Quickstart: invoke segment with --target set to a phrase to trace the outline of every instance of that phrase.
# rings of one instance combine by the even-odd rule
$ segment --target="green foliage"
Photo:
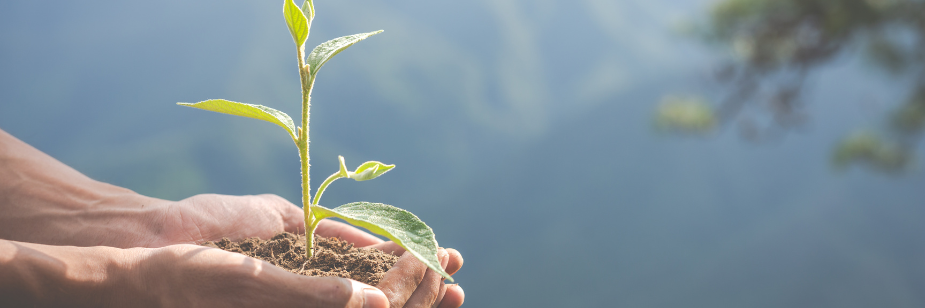
[[[288,27],[296,45],[302,47],[309,34],[309,22],[301,9],[291,0],[285,0],[284,9],[284,16]]]
[[[301,8],[302,11],[305,17],[307,17],[309,25],[310,25],[314,17],[314,9],[312,0],[305,0]]]
[[[364,181],[373,179],[381,175],[395,167],[394,165],[386,165],[377,161],[369,161],[362,164],[352,172],[347,170],[343,156],[339,156],[340,166],[339,171],[329,176],[321,185],[316,193],[311,205],[318,205],[320,198],[329,184],[338,179],[343,178],[349,178],[358,181]]]
[[[383,32],[383,30],[373,31],[374,32],[363,33],[340,37],[323,43],[314,48],[308,56],[307,62],[310,67],[310,74],[314,77],[323,65],[334,56],[352,45],[373,35]]]
[[[896,130],[905,134],[914,135],[920,134],[921,132],[925,131],[925,85],[916,94],[897,110],[894,113],[891,120],[893,126]]]
[[[293,140],[297,140],[296,130],[291,117],[283,112],[265,106],[248,104],[219,99],[212,99],[195,103],[177,103],[178,105],[185,106],[234,115],[252,118],[262,120],[276,124],[288,131]]]
[[[318,205],[319,199],[329,184],[340,178],[349,178],[358,181],[371,180],[393,169],[395,165],[387,165],[377,161],[369,161],[362,164],[353,171],[347,171],[343,156],[339,156],[340,164],[339,171],[328,177],[321,185],[313,198],[310,197],[309,186],[308,120],[311,89],[318,70],[333,57],[354,44],[371,36],[382,32],[382,30],[346,36],[328,41],[314,48],[307,58],[307,64],[304,64],[304,43],[308,36],[315,13],[312,0],[306,0],[300,8],[291,0],[284,0],[284,17],[288,28],[298,49],[297,53],[302,89],[302,127],[296,128],[291,118],[283,112],[264,106],[247,104],[218,99],[204,101],[193,104],[187,103],[177,103],[180,105],[229,114],[254,118],[274,123],[286,129],[298,147],[302,168],[303,208],[305,213],[306,241],[306,256],[311,259],[313,252],[313,233],[320,220],[329,217],[337,217],[393,240],[432,269],[451,281],[453,280],[441,267],[437,257],[438,246],[432,229],[410,212],[390,205],[363,202],[344,205],[333,209],[328,209]]]
[[[359,181],[364,181],[373,179],[381,175],[395,167],[394,165],[386,165],[377,161],[369,161],[364,163],[359,166],[352,172],[346,170],[345,161],[343,156],[339,156],[341,172],[345,177]]]
[[[675,132],[694,134],[704,134],[712,131],[717,121],[714,112],[711,108],[704,100],[697,98],[684,98],[673,96],[667,96],[661,102],[656,112],[656,124],[658,128]]]
[[[837,147],[833,154],[832,161],[835,166],[840,169],[844,169],[853,164],[865,164],[876,169],[891,172],[899,172],[908,168],[912,160],[912,156],[909,150],[901,145],[885,141],[880,137],[873,133],[868,131],[859,131],[841,141]]]
[[[904,80],[899,84],[910,84],[912,89],[902,105],[887,115],[886,123],[879,133],[859,133],[846,138],[836,145],[831,156],[833,164],[840,167],[861,164],[881,171],[894,172],[908,169],[925,129],[925,59],[921,50],[925,43],[925,28],[922,24],[925,1],[917,0],[721,0],[712,5],[708,21],[697,26],[701,38],[731,51],[733,58],[717,69],[716,80],[731,87],[729,94],[713,107],[712,117],[720,121],[709,120],[710,110],[693,105],[665,104],[659,107],[658,123],[660,127],[686,132],[703,132],[706,128],[733,122],[733,118],[750,110],[767,110],[773,118],[770,129],[757,129],[746,119],[740,120],[743,135],[753,140],[759,140],[762,133],[772,138],[783,129],[800,128],[806,124],[807,114],[803,109],[807,77],[814,71],[834,62],[847,54],[862,52],[874,67]],[[763,108],[746,108],[757,104]]]
[[[437,257],[437,244],[433,231],[417,217],[408,211],[386,204],[362,202],[356,202],[347,204],[331,209],[316,205],[312,205],[312,210],[318,218],[335,217],[342,219],[354,225],[366,228],[372,232],[386,237],[402,246],[429,267],[449,280],[454,281],[442,268]]]

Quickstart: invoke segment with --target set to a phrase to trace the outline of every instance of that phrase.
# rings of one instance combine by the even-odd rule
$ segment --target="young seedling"
[[[345,36],[322,43],[313,49],[306,58],[304,44],[309,34],[310,27],[315,14],[312,0],[305,0],[301,8],[295,4],[294,0],[284,0],[284,15],[286,23],[297,47],[298,67],[300,75],[302,95],[301,108],[301,126],[297,128],[287,114],[269,107],[242,103],[219,99],[206,100],[196,103],[177,103],[180,105],[267,121],[276,124],[285,129],[298,147],[301,165],[302,183],[302,197],[304,213],[306,257],[313,257],[314,232],[319,222],[324,218],[333,217],[342,219],[351,224],[365,228],[374,233],[385,236],[404,248],[429,267],[451,281],[453,280],[442,268],[437,257],[437,243],[432,229],[410,212],[393,206],[379,203],[356,202],[329,209],[318,204],[320,198],[327,186],[337,179],[346,178],[362,181],[373,179],[393,169],[395,165],[388,165],[375,161],[364,162],[352,172],[347,170],[343,156],[339,156],[339,171],[331,175],[321,185],[312,200],[310,192],[309,131],[310,97],[313,85],[320,68],[334,56],[354,44],[371,36],[382,32],[382,30]]]

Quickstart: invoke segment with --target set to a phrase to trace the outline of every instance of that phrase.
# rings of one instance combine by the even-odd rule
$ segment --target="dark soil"
[[[315,236],[314,258],[306,261],[304,235],[297,235],[288,232],[278,234],[269,240],[264,240],[254,237],[238,242],[233,242],[226,238],[216,242],[209,241],[201,245],[218,248],[228,251],[235,252],[266,261],[294,273],[311,276],[334,276],[353,279],[373,286],[377,285],[386,272],[392,267],[399,257],[372,248],[356,248],[351,244],[336,238],[324,238]]]

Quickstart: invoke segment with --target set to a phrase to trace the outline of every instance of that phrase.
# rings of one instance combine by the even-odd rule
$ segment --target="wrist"
[[[67,166],[27,144],[0,130],[0,213],[0,239],[55,245],[132,247],[144,244],[136,236],[144,231],[156,230],[157,226],[147,220],[152,212],[149,208],[162,200],[142,196],[130,190],[94,180]]]
[[[160,234],[164,232],[163,221],[166,214],[164,208],[169,201],[148,197],[129,191],[129,192],[110,195],[100,199],[90,207],[76,212],[62,224],[72,229],[69,233],[69,245],[85,246],[107,246],[121,248],[144,247],[157,247],[160,238]]]
[[[0,298],[11,301],[13,306],[82,307],[117,307],[119,302],[117,297],[132,297],[139,294],[139,284],[135,282],[132,273],[137,267],[138,256],[144,250],[140,249],[120,249],[108,247],[89,247],[55,246],[0,240]]]
[[[121,192],[114,194],[106,194],[87,202],[84,206],[54,209],[47,207],[37,209],[34,215],[10,228],[19,232],[21,236],[8,238],[9,239],[52,245],[67,245],[84,247],[97,246],[105,246],[121,248],[146,247],[156,240],[157,234],[161,229],[158,225],[163,215],[160,205],[166,201],[148,197],[132,192]],[[34,227],[41,226],[40,230]]]

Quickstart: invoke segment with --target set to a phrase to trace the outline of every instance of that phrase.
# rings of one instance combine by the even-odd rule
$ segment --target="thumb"
[[[280,215],[280,219],[282,220],[284,231],[299,234],[304,232],[304,213],[302,209],[283,198],[277,195],[271,194],[263,194],[256,197],[264,199],[273,210]]]
[[[351,298],[346,307],[369,308],[389,308],[389,301],[382,291],[369,285],[354,280],[350,280],[353,291]]]
[[[311,307],[333,307],[356,308],[389,308],[389,301],[382,291],[369,285],[350,279],[334,277],[314,277],[298,276],[302,281],[299,283],[287,285],[300,285],[304,296],[308,296],[299,301],[303,304],[307,304]]]

